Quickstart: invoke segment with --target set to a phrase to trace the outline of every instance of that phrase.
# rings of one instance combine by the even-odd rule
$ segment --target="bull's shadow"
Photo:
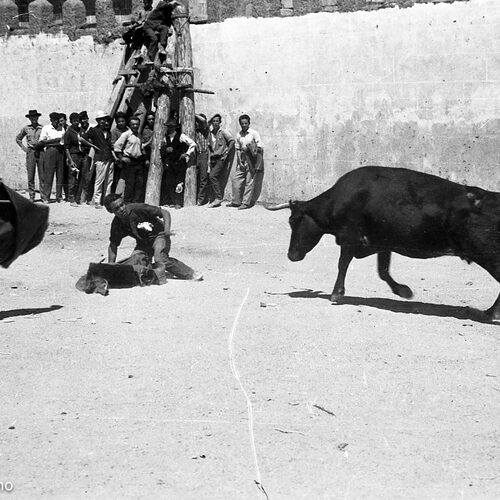
[[[450,317],[462,320],[470,320],[476,322],[487,324],[496,324],[487,318],[484,311],[468,307],[429,303],[414,301],[406,301],[383,298],[373,298],[350,296],[346,296],[332,306],[343,305],[365,306],[390,311],[397,313],[412,314],[420,314],[428,316],[446,317]],[[318,298],[330,300],[330,294],[310,289],[304,289],[304,290],[282,294],[295,298]]]

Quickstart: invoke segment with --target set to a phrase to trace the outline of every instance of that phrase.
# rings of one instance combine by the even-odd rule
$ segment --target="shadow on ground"
[[[462,320],[469,320],[486,324],[497,324],[489,319],[483,311],[474,308],[441,304],[436,304],[412,301],[404,301],[392,299],[378,298],[371,298],[351,296],[346,296],[341,300],[331,305],[344,305],[365,306],[397,313],[412,314],[419,314],[428,316],[451,317]],[[330,300],[330,294],[309,289],[282,294],[294,298],[318,298]]]
[[[61,309],[64,306],[58,305],[54,305],[44,308],[29,308],[15,309],[4,311],[0,311],[0,321],[7,318],[19,316],[23,316],[35,314],[39,314]]]

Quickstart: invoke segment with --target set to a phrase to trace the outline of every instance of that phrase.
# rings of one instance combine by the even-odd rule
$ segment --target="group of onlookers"
[[[16,137],[16,142],[26,153],[29,197],[35,201],[35,173],[38,166],[41,203],[49,203],[55,178],[55,202],[68,201],[73,207],[85,203],[102,209],[102,198],[112,192],[121,195],[126,203],[144,201],[146,183],[150,160],[155,116],[154,112],[147,112],[142,130],[140,117],[135,115],[127,119],[126,113],[115,113],[115,126],[112,128],[112,119],[106,112],[98,111],[95,118],[97,125],[90,128],[87,111],[70,113],[68,126],[65,113],[53,112],[49,114],[50,124],[42,126],[38,121],[41,114],[36,110],[30,110],[26,116],[30,121]],[[241,129],[235,137],[221,127],[222,117],[217,113],[209,121],[204,114],[196,114],[196,141],[183,134],[175,115],[167,121],[167,130],[159,148],[163,165],[163,175],[160,204],[179,208],[183,205],[185,176],[188,166],[196,162],[198,179],[197,204],[215,208],[221,206],[235,153],[237,162],[233,178],[231,206],[243,209],[252,207],[259,196],[263,172],[263,147],[259,134],[251,128],[249,115],[241,115],[239,121]]]
[[[52,112],[49,116],[50,125],[41,126],[38,121],[41,114],[31,109],[26,116],[30,121],[16,137],[16,141],[26,153],[26,162],[28,177],[28,187],[31,200],[35,201],[35,171],[38,166],[41,203],[49,203],[52,191],[55,173],[56,183],[55,188],[56,202],[69,201],[73,207],[85,203],[92,204],[97,208],[102,208],[101,201],[105,195],[115,192],[122,195],[127,202],[139,202],[144,200],[146,173],[149,161],[149,156],[154,120],[154,113],[147,113],[144,127],[140,135],[139,130],[141,122],[138,116],[132,116],[128,121],[125,113],[117,112],[115,116],[116,125],[112,129],[112,119],[106,112],[98,111],[95,118],[97,125],[90,128],[88,112],[70,113],[68,126],[65,113]]]
[[[23,127],[16,138],[16,142],[26,153],[26,162],[28,177],[28,186],[30,199],[35,202],[35,175],[37,168],[39,182],[41,203],[50,203],[55,175],[55,202],[69,201],[73,207],[83,203],[90,204],[93,195],[96,202],[96,207],[100,207],[103,181],[101,177],[100,164],[104,159],[113,158],[111,154],[110,139],[106,140],[104,112],[96,118],[98,125],[90,128],[88,113],[84,111],[70,113],[68,126],[66,113],[53,112],[49,114],[50,123],[43,126],[38,121],[41,114],[36,110],[30,110],[26,116],[31,123]],[[95,173],[95,183],[92,183],[93,173]],[[112,172],[110,178],[112,183]]]
[[[245,114],[239,117],[240,130],[236,135],[236,139],[227,131],[221,127],[222,117],[217,112],[208,122],[204,114],[196,115],[196,140],[198,152],[197,162],[198,170],[198,205],[209,203],[210,208],[220,207],[235,155],[237,160],[232,182],[232,200],[227,206],[245,209],[252,207],[258,199],[261,190],[264,167],[262,141],[258,132],[250,127],[250,117]]]

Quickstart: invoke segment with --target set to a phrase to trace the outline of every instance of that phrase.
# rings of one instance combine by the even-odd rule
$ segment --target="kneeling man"
[[[193,269],[176,259],[169,256],[171,244],[170,237],[172,233],[170,229],[171,223],[170,213],[165,209],[143,203],[125,203],[120,195],[110,194],[105,198],[104,205],[107,210],[115,215],[111,225],[110,240],[108,251],[108,261],[112,263],[116,262],[117,250],[123,238],[127,236],[133,237],[136,241],[136,246],[131,256],[120,263],[133,265],[137,264],[150,265],[154,259],[155,263],[164,265],[167,272],[181,279],[201,281],[203,277],[202,273],[197,273]]]

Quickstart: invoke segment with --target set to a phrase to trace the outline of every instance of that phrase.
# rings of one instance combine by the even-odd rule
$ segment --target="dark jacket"
[[[83,137],[96,146],[100,148],[100,152],[96,150],[94,158],[95,161],[101,161],[106,162],[115,160],[112,152],[111,135],[110,131],[105,132],[102,128],[97,126],[89,129],[87,133]]]

